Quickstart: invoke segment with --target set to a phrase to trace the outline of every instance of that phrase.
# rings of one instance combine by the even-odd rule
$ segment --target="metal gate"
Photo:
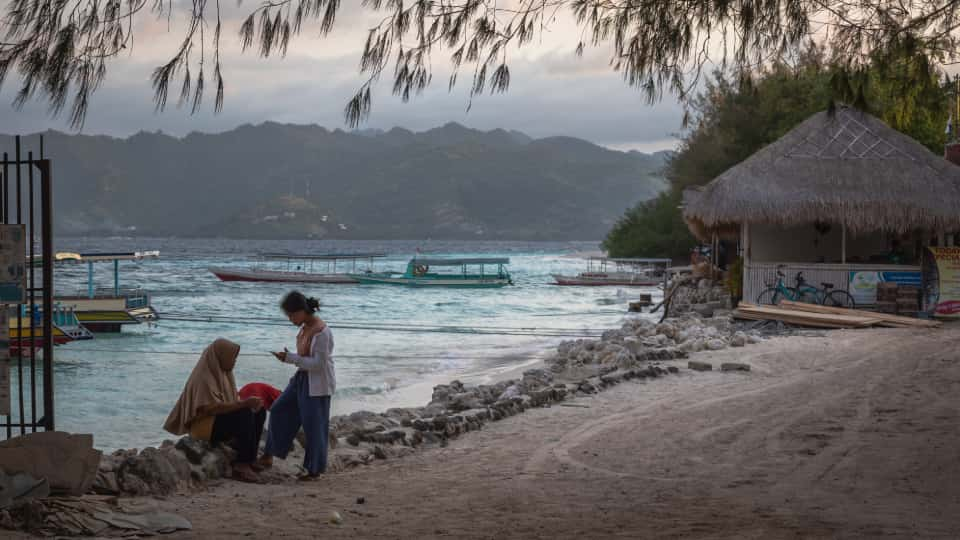
[[[43,138],[39,137],[38,153],[21,150],[21,140],[19,136],[14,138],[13,157],[6,151],[0,164],[0,225],[22,225],[25,233],[24,302],[18,305],[0,305],[10,317],[9,328],[0,328],[0,343],[7,337],[9,354],[0,349],[0,363],[6,363],[7,381],[0,378],[7,388],[0,388],[0,399],[6,399],[0,406],[0,438],[9,438],[41,429],[54,430],[54,416],[53,348],[54,344],[53,305],[53,266],[54,262],[52,216],[51,162],[44,157]],[[9,396],[3,396],[4,390],[8,390]]]

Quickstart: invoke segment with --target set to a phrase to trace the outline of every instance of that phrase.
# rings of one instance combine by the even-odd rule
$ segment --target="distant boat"
[[[570,276],[559,274],[552,275],[557,285],[570,286],[627,286],[650,287],[664,284],[667,278],[668,268],[671,263],[671,259],[625,258],[589,257],[587,261],[587,270],[574,276]]]
[[[392,272],[357,274],[353,276],[362,284],[376,284],[399,285],[414,287],[495,288],[513,284],[511,277],[505,267],[510,262],[509,258],[415,258],[408,262],[405,273]],[[430,271],[437,268],[459,268],[459,271],[445,272]],[[490,266],[497,267],[495,271],[486,271]]]
[[[367,262],[366,271],[372,271],[375,259],[385,257],[384,253],[347,253],[341,254],[298,255],[294,254],[265,254],[260,256],[262,262],[257,267],[245,268],[209,267],[209,271],[222,281],[229,282],[272,282],[354,284],[360,282],[352,275],[358,272],[358,263]],[[266,265],[271,261],[286,263],[284,268],[272,268]]]

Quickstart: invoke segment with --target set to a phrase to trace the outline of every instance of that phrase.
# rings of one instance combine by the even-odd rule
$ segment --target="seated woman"
[[[251,466],[255,460],[266,416],[261,399],[254,396],[243,400],[239,398],[233,374],[240,348],[238,344],[222,338],[216,340],[204,350],[198,362],[191,373],[177,402],[164,424],[164,429],[175,435],[189,434],[196,439],[208,441],[213,445],[226,442],[231,444],[238,453],[233,465],[234,475],[239,480],[256,483],[259,478]]]

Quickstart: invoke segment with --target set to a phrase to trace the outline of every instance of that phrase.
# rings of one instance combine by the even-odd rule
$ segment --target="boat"
[[[19,350],[23,350],[24,355],[30,354],[33,349],[41,349],[43,345],[42,311],[38,305],[36,310],[27,310],[27,306],[22,305],[14,307],[8,315],[8,334],[11,351],[14,355]],[[73,309],[55,304],[52,319],[53,341],[54,345],[62,345],[73,341],[93,339],[94,335],[80,323]]]
[[[209,267],[209,271],[222,281],[227,282],[274,282],[352,284],[359,283],[352,275],[358,273],[358,263],[366,262],[366,271],[372,272],[374,260],[387,256],[382,253],[333,253],[329,254],[306,255],[288,254],[262,254],[258,265],[250,268]],[[287,263],[282,268],[270,267],[271,262]]]
[[[389,272],[358,274],[353,275],[362,284],[376,284],[399,285],[414,287],[442,287],[487,288],[501,287],[514,284],[505,266],[510,262],[509,258],[425,258],[415,257],[408,262],[405,273]],[[435,272],[436,268],[458,268],[460,271],[446,272]],[[488,266],[495,266],[497,271],[491,272],[487,271]]]
[[[54,300],[60,304],[72,308],[81,324],[94,333],[120,333],[122,326],[139,324],[157,319],[157,314],[150,303],[150,295],[141,287],[121,287],[119,265],[120,261],[138,261],[159,258],[159,251],[145,251],[141,252],[107,253],[81,253],[77,254],[57,253],[58,264],[88,264],[88,273],[86,294],[66,295],[57,295]],[[114,277],[113,288],[96,287],[94,279],[94,263],[113,263]]]
[[[570,286],[626,286],[651,287],[665,284],[669,274],[670,259],[646,258],[623,258],[591,257],[587,260],[587,270],[574,276],[558,274],[551,274],[557,285]]]

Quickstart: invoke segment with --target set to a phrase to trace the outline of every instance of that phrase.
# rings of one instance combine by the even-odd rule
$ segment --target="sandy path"
[[[700,356],[708,361],[741,360],[754,365],[751,374],[689,373],[643,382],[627,382],[596,396],[509,418],[439,448],[303,485],[246,486],[227,481],[205,493],[170,500],[196,527],[176,538],[296,537],[417,538],[586,538],[712,537],[745,538],[857,537],[960,538],[960,432],[960,327],[936,331],[884,330],[833,332],[826,337],[796,337]],[[340,511],[345,521],[339,527],[326,523],[332,510]]]

